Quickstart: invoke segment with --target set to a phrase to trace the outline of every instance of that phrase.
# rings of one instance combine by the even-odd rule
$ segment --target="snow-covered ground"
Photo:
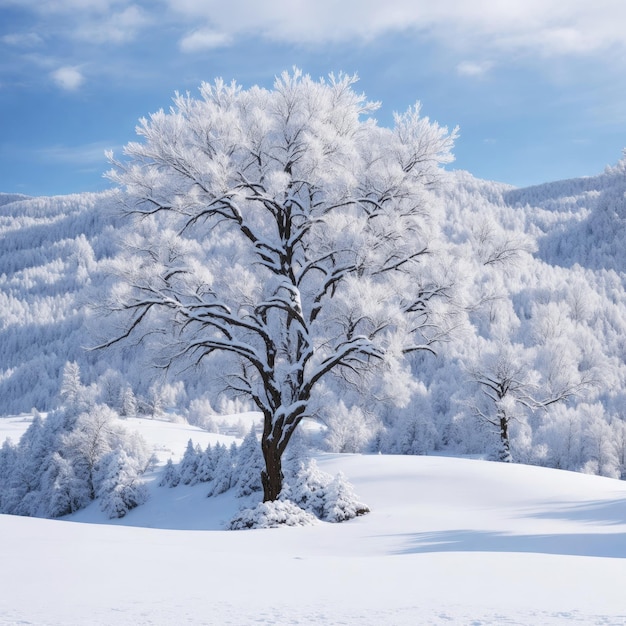
[[[161,488],[152,482],[150,501],[120,520],[108,521],[95,504],[62,522],[0,515],[0,624],[85,625],[89,624],[332,625],[361,626],[441,624],[478,625],[626,624],[626,482],[542,468],[445,457],[321,455],[319,467],[329,473],[344,472],[373,513],[340,525],[322,523],[311,527],[233,532],[220,529],[242,503],[228,493],[216,498],[205,498],[206,486]],[[156,450],[160,459],[181,455],[189,437],[204,445],[218,437],[186,425],[147,420],[129,420],[128,425],[138,429]],[[8,435],[17,440],[25,419],[0,420],[0,442]]]

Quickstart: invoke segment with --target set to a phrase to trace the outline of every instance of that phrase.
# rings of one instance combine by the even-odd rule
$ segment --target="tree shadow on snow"
[[[612,500],[602,500],[586,502],[570,502],[560,503],[549,510],[542,510],[528,514],[527,516],[542,519],[560,519],[578,522],[586,522],[597,525],[615,525],[626,524],[626,499],[622,498]]]
[[[473,530],[449,530],[435,532],[406,535],[407,546],[396,553],[405,554],[443,552],[514,552],[593,557],[626,558],[626,533],[583,533],[569,534],[565,533],[545,534],[510,534],[505,532]]]

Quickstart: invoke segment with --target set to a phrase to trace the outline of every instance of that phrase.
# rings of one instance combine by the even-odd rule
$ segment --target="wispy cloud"
[[[199,29],[192,32],[182,38],[180,42],[180,49],[184,52],[194,52],[228,46],[232,43],[232,37],[225,33],[219,32],[209,29]]]
[[[58,86],[67,91],[75,91],[82,85],[85,79],[78,67],[66,66],[65,67],[61,67],[51,73],[51,77]]]
[[[274,0],[252,3],[247,0],[167,0],[171,11],[190,21],[202,20],[210,30],[234,36],[253,33],[270,39],[293,43],[321,43],[329,41],[348,41],[355,38],[369,39],[392,32],[413,30],[419,35],[425,35],[457,48],[511,50],[533,55],[591,54],[613,47],[626,48],[623,26],[626,21],[626,4],[621,0],[597,0],[593,3],[583,0],[495,0],[437,0],[388,0],[382,4],[379,0],[345,0],[340,4],[333,0],[319,0],[315,3],[292,0]]]
[[[480,78],[485,76],[493,67],[493,63],[489,61],[478,62],[468,61],[463,61],[457,65],[457,73],[462,76],[475,77]]]
[[[240,38],[253,36],[293,44],[322,45],[328,42],[366,41],[395,32],[409,33],[436,41],[465,55],[479,51],[494,51],[516,54],[521,52],[525,58],[571,55],[594,55],[613,49],[620,51],[625,59],[626,39],[623,26],[626,21],[626,3],[622,0],[504,0],[388,0],[343,0],[340,4],[335,0],[267,0],[260,2],[239,0],[102,0],[0,0],[0,6],[15,6],[44,18],[50,29],[68,39],[79,39],[98,44],[130,42],[149,26],[169,25],[168,36],[178,36],[181,52],[195,52],[228,45]]]
[[[60,145],[46,146],[38,149],[31,155],[39,161],[49,163],[56,163],[61,162],[69,164],[89,166],[92,165],[102,165],[107,163],[105,152],[109,150],[121,151],[121,146],[114,146],[109,143],[100,141],[74,146]]]
[[[20,0],[1,0],[0,4],[18,6],[24,9],[26,8],[43,15],[58,14],[64,14],[81,12],[85,13],[90,12],[106,13],[111,11],[117,6],[131,4],[126,0]]]
[[[78,29],[74,31],[74,37],[94,43],[121,43],[132,41],[143,28],[153,21],[148,13],[139,7],[132,5],[119,12],[113,12],[105,17],[103,16],[97,19],[89,19],[83,20]]]
[[[9,157],[15,160],[27,161],[53,165],[62,163],[72,166],[79,166],[83,168],[91,168],[95,167],[102,171],[106,168],[108,162],[105,153],[110,150],[121,154],[123,147],[117,143],[104,141],[97,141],[84,144],[72,145],[58,144],[36,147],[31,147],[20,144],[4,143],[0,142],[0,157],[5,158]]]
[[[2,36],[0,39],[4,44],[21,48],[33,48],[42,45],[44,41],[41,36],[36,33],[29,32],[27,33],[12,33]]]
[[[84,40],[93,44],[114,43],[122,43],[133,40],[140,31],[159,17],[157,9],[163,10],[157,3],[147,1],[143,7],[140,3],[127,0],[0,0],[0,8],[4,5],[16,5],[22,10],[29,10],[45,22],[47,31],[60,38]]]

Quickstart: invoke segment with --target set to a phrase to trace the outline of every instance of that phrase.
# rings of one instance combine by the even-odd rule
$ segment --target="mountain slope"
[[[465,172],[451,172],[441,193],[441,247],[458,282],[458,300],[467,308],[467,323],[450,341],[437,346],[438,356],[418,355],[412,362],[418,382],[413,399],[402,409],[382,404],[352,411],[349,398],[339,392],[324,399],[329,450],[372,450],[418,454],[444,450],[450,453],[492,455],[498,444],[499,431],[482,418],[494,411],[471,376],[498,354],[514,354],[531,391],[540,399],[550,399],[554,389],[576,390],[545,410],[532,411],[518,402],[509,428],[514,460],[617,477],[626,475],[626,254],[626,163],[624,159],[598,176],[520,189],[474,178]],[[108,290],[107,263],[118,251],[120,231],[113,192],[49,198],[30,198],[0,194],[0,416],[56,407],[65,362],[77,361],[83,383],[95,399],[123,412],[123,396],[134,393],[140,413],[149,414],[157,401],[197,421],[212,412],[226,410],[213,371],[203,367],[166,377],[147,362],[141,345],[125,345],[112,352],[85,350],[99,342],[94,330],[106,337],[106,321],[89,308]]]

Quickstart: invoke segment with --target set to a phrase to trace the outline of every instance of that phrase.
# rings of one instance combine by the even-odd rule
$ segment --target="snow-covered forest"
[[[320,408],[319,419],[328,427],[326,444],[331,451],[376,450],[421,455],[435,450],[463,454],[490,454],[499,436],[487,419],[496,415],[492,401],[481,389],[480,376],[504,374],[507,367],[528,387],[519,393],[541,398],[568,384],[589,381],[575,393],[548,407],[531,409],[512,392],[511,448],[514,460],[619,477],[626,471],[626,254],[626,163],[624,159],[598,176],[518,189],[475,179],[466,172],[451,172],[441,193],[443,246],[465,281],[461,286],[470,304],[469,323],[437,349],[437,356],[425,355],[415,364],[416,390],[411,402],[401,409],[342,400]],[[32,198],[1,194],[0,313],[0,414],[9,415],[32,410],[47,411],[59,404],[63,371],[67,362],[77,362],[83,383],[95,397],[122,413],[127,410],[148,414],[171,409],[195,422],[216,422],[235,405],[226,400],[214,400],[205,385],[212,372],[191,370],[166,381],[161,372],[145,367],[137,347],[106,353],[84,349],[94,345],[91,307],[107,280],[106,265],[117,249],[116,220],[111,193]]]
[[[429,323],[437,319],[437,336],[421,329],[422,348],[409,354],[410,373],[388,360],[364,384],[343,370],[340,382],[326,378],[311,397],[305,418],[318,425],[322,435],[318,443],[327,451],[470,455],[578,471],[626,479],[626,157],[596,176],[520,189],[474,178],[469,172],[440,170],[424,201],[428,214],[428,253],[433,257],[429,285],[437,277],[446,297],[429,303]],[[97,406],[101,416],[106,406],[122,416],[175,416],[210,430],[217,430],[221,415],[259,408],[240,394],[225,394],[223,371],[210,360],[163,367],[163,342],[169,322],[162,317],[139,338],[94,351],[103,338],[117,336],[126,330],[102,311],[123,267],[132,274],[136,260],[122,244],[127,225],[120,212],[119,196],[113,192],[34,198],[0,193],[0,415],[50,411],[71,401],[79,404],[56,433],[69,442],[77,418]],[[257,265],[240,266],[241,254],[221,268],[223,279],[247,298],[263,275]],[[135,446],[129,456],[145,466],[148,457]],[[232,242],[222,241],[214,247],[222,260]],[[117,180],[127,185],[130,174],[118,172]],[[104,477],[87,486],[96,490]],[[331,225],[341,233],[341,221]]]

